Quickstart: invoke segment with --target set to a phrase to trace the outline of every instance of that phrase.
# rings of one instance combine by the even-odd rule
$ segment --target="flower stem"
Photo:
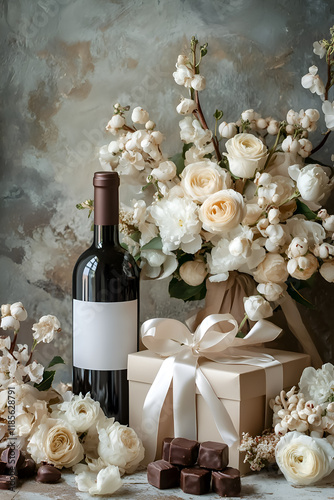
[[[14,331],[14,337],[11,343],[10,350],[9,348],[9,353],[12,354],[16,345],[17,337],[17,335],[19,331],[19,329]]]
[[[29,357],[25,365],[25,366],[29,365],[34,351],[36,346],[37,346],[37,341],[35,340],[34,339],[33,343]]]
[[[272,156],[276,150],[276,148],[278,144],[280,138],[281,132],[283,126],[281,123],[281,125],[278,132],[275,142],[272,148],[271,148],[267,159],[263,170],[265,170],[268,165],[270,161]]]
[[[236,337],[241,338],[245,337],[244,336],[244,335],[241,330],[242,330],[242,328],[246,322],[248,318],[248,316],[246,312],[245,315],[239,326],[238,331],[238,335],[237,333]]]
[[[313,154],[322,148],[326,142],[331,132],[331,130],[327,130],[327,131],[324,136],[321,142],[311,151],[311,155]]]

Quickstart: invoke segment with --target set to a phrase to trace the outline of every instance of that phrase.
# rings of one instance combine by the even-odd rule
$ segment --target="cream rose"
[[[119,467],[121,474],[125,472],[130,473],[134,472],[139,464],[144,458],[145,451],[141,441],[138,437],[134,430],[117,422],[113,423],[113,419],[108,419],[98,425],[99,442],[98,449],[99,455],[104,462],[109,465],[115,465]]]
[[[257,282],[262,283],[281,283],[285,282],[289,274],[287,270],[287,266],[285,260],[281,255],[274,253],[268,253],[263,261],[258,265],[257,269],[254,273],[254,277]]]
[[[100,403],[94,400],[90,397],[90,393],[87,393],[84,398],[81,393],[78,395],[73,395],[71,401],[62,403],[54,406],[52,412],[52,418],[59,418],[71,424],[77,432],[85,432],[94,425],[96,425],[98,420],[104,417],[104,415],[100,407]]]
[[[245,204],[241,194],[231,189],[224,189],[208,197],[201,206],[199,212],[199,217],[203,225],[203,229],[211,233],[218,233],[222,231],[229,231],[238,225],[243,219],[245,215]]]
[[[268,301],[259,295],[255,295],[248,297],[244,297],[243,302],[244,300],[244,308],[246,313],[248,317],[251,321],[256,321],[273,315],[273,311]]]
[[[276,461],[287,481],[295,485],[299,485],[303,486],[313,484],[330,474],[334,468],[334,449],[325,438],[314,438],[298,432],[289,432],[281,438],[276,447]]]
[[[226,147],[227,153],[223,153],[228,159],[229,163],[229,167],[232,174],[240,178],[249,179],[253,178],[257,172],[261,171],[264,167],[268,154],[267,148],[260,139],[251,134],[243,133],[239,133],[226,142]]]
[[[221,168],[215,163],[208,160],[204,160],[199,162],[190,164],[186,166],[181,175],[181,185],[187,195],[194,200],[203,203],[208,196],[215,193],[220,190],[230,188],[232,184],[232,180],[230,175],[226,170]]]
[[[315,273],[319,266],[318,261],[314,255],[309,252],[307,255],[296,257],[289,260],[287,264],[287,270],[291,276],[297,279],[306,280],[308,279]]]
[[[27,450],[31,455],[34,460],[38,463],[45,461],[59,467],[71,467],[79,462],[83,459],[84,455],[82,446],[79,441],[75,430],[70,424],[60,419],[49,418],[44,416],[36,430],[30,438],[27,446]]]
[[[201,284],[205,279],[207,275],[207,271],[205,262],[199,259],[188,261],[181,265],[179,272],[181,279],[191,286],[197,286]]]

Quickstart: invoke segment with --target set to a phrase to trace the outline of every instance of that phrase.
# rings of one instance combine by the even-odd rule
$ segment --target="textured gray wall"
[[[75,203],[92,196],[91,179],[94,171],[99,170],[97,151],[108,140],[103,128],[111,115],[111,105],[118,101],[125,105],[145,107],[167,138],[165,152],[174,153],[179,150],[178,117],[175,111],[182,89],[175,84],[172,75],[177,55],[185,49],[192,35],[196,35],[202,43],[209,42],[209,53],[202,66],[208,82],[202,103],[210,116],[217,107],[223,109],[226,121],[234,121],[244,109],[251,108],[282,120],[288,110],[315,107],[320,110],[320,100],[301,87],[300,79],[310,65],[320,61],[312,53],[312,42],[328,35],[334,16],[334,3],[330,0],[134,0],[1,0],[1,106],[2,122],[0,272],[0,303],[22,300],[27,307],[31,321],[47,313],[56,314],[62,322],[63,333],[57,342],[58,352],[70,359],[71,300],[71,272],[76,259],[92,238],[85,214],[76,210]],[[333,354],[329,331],[334,319],[331,306],[332,290],[321,280],[311,293],[317,304],[317,312],[301,311],[326,359],[331,359]],[[167,299],[167,283],[143,283],[142,320],[154,315],[184,317],[187,307],[180,301]],[[328,164],[333,141],[317,157]],[[45,358],[52,355],[50,346],[44,346]],[[320,129],[326,129],[322,118]]]

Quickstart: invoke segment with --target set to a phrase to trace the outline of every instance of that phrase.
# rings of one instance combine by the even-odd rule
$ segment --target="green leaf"
[[[47,368],[50,368],[55,365],[60,364],[65,364],[64,360],[59,356],[55,356],[51,361],[48,366]]]
[[[169,293],[171,297],[177,298],[182,300],[186,302],[187,301],[200,300],[204,298],[206,294],[206,286],[205,281],[201,284],[197,286],[191,286],[183,281],[179,281],[177,278],[173,278],[170,282],[169,287]]]
[[[317,164],[328,168],[328,165],[325,164],[320,161],[310,157],[307,157],[307,164]]]
[[[200,53],[201,57],[204,57],[207,53],[207,51],[208,43],[206,43],[200,47]]]
[[[49,389],[52,385],[52,384],[56,371],[49,371],[45,370],[43,374],[43,380],[38,384],[35,383],[34,386],[36,388],[40,391],[44,391]]]
[[[220,110],[217,109],[214,114],[215,115],[213,115],[216,120],[219,121],[223,116],[223,112],[224,111]]]
[[[185,167],[184,162],[184,158],[182,153],[178,153],[168,159],[173,162],[176,166],[177,174],[179,177]]]
[[[136,242],[139,242],[141,236],[141,232],[140,231],[136,231],[130,235],[130,238]]]
[[[288,285],[287,291],[292,298],[297,302],[301,304],[305,307],[309,309],[315,309],[315,306],[304,297],[301,294],[294,286],[291,282]]]
[[[309,208],[307,205],[298,199],[296,199],[297,209],[295,212],[297,214],[302,214],[309,220],[314,220],[317,218],[317,214],[310,209]]]
[[[162,241],[160,236],[158,236],[154,238],[142,247],[141,250],[155,249],[156,250],[162,250]]]

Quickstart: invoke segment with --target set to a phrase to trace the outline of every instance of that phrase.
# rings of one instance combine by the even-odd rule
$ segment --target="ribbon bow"
[[[142,342],[148,349],[165,358],[153,383],[146,397],[143,408],[142,429],[142,437],[146,452],[146,460],[151,461],[155,459],[160,414],[169,388],[173,379],[173,401],[174,435],[191,439],[196,439],[197,434],[196,415],[196,386],[211,410],[215,423],[220,434],[225,443],[231,446],[238,440],[238,436],[230,417],[221,400],[219,400],[198,364],[199,357],[203,357],[216,362],[234,364],[249,364],[259,366],[272,366],[280,363],[271,356],[250,350],[249,346],[274,340],[282,332],[280,328],[265,320],[259,320],[244,338],[237,338],[238,324],[232,314],[213,314],[206,317],[193,333],[180,321],[172,319],[152,319],[143,323],[141,330]],[[190,318],[189,325],[193,323],[194,318]],[[214,327],[219,323],[219,327]]]

